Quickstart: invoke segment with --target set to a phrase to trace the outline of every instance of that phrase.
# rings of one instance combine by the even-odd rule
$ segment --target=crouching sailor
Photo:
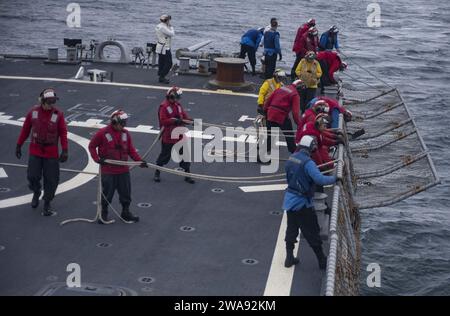
[[[41,92],[39,99],[40,104],[33,107],[26,117],[16,147],[16,158],[21,159],[21,147],[31,133],[31,140],[29,148],[29,158],[27,176],[29,183],[29,188],[34,192],[31,204],[31,208],[37,208],[39,203],[39,198],[41,194],[41,178],[43,174],[44,196],[43,194],[44,205],[42,215],[47,216],[55,214],[51,209],[50,203],[53,199],[59,182],[59,162],[67,162],[68,156],[67,127],[64,119],[63,112],[56,108],[55,104],[58,99],[53,89],[46,89]],[[62,153],[58,156],[58,138],[62,148]]]
[[[328,185],[336,183],[336,176],[325,176],[321,174],[316,164],[311,158],[311,153],[317,150],[317,144],[314,137],[307,135],[302,137],[297,152],[292,155],[286,163],[285,168],[288,185],[284,197],[283,208],[287,213],[287,226],[285,239],[287,255],[285,261],[285,268],[299,263],[299,259],[294,257],[293,251],[300,229],[308,243],[316,255],[319,263],[319,269],[326,269],[327,259],[323,252],[318,221],[313,205],[313,198],[315,190],[315,185]]]
[[[108,206],[112,201],[116,189],[119,195],[119,200],[122,206],[122,211],[121,216],[124,220],[135,222],[139,221],[139,217],[132,214],[129,209],[131,201],[131,187],[129,167],[127,166],[108,164],[104,161],[108,159],[112,160],[127,161],[129,156],[135,161],[142,161],[140,167],[145,168],[149,166],[138,154],[134,146],[129,132],[125,128],[128,115],[120,109],[112,113],[109,125],[99,130],[90,141],[89,145],[89,149],[92,159],[101,165],[102,181],[102,205],[101,218],[107,222]],[[100,219],[98,223],[103,223]]]

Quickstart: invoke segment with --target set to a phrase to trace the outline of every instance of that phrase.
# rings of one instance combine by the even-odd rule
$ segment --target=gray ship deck
[[[132,171],[132,209],[142,220],[130,226],[119,221],[111,225],[76,223],[60,226],[62,220],[78,217],[92,218],[95,214],[96,181],[93,177],[84,184],[76,183],[65,192],[57,195],[53,203],[58,215],[48,218],[40,216],[40,209],[32,210],[28,203],[20,204],[20,196],[29,195],[24,168],[1,166],[6,174],[0,181],[0,295],[116,295],[120,294],[155,295],[261,295],[265,294],[320,295],[322,274],[318,269],[316,260],[309,246],[301,239],[299,251],[301,263],[293,269],[283,268],[284,242],[277,241],[283,216],[281,212],[282,190],[262,192],[244,192],[239,184],[198,181],[193,185],[186,184],[180,177],[163,173],[161,183],[157,184],[152,181],[153,172],[139,169]],[[106,114],[119,107],[131,114],[128,126],[151,125],[153,132],[132,132],[133,140],[140,152],[144,152],[156,138],[157,122],[157,109],[168,86],[158,86],[155,70],[138,69],[131,65],[98,64],[86,67],[114,71],[114,85],[58,80],[53,79],[71,79],[75,74],[79,66],[43,64],[43,60],[21,59],[0,59],[0,96],[3,101],[0,106],[1,162],[27,164],[27,145],[19,162],[14,155],[15,144],[20,130],[18,125],[36,99],[40,91],[49,86],[54,87],[60,99],[59,104],[69,122],[84,122],[89,119],[106,119]],[[244,114],[254,118],[256,101],[254,97],[240,95],[214,94],[186,89],[181,102],[194,118],[202,118],[205,122],[248,127],[252,121],[238,121]],[[194,163],[191,170],[196,173],[226,176],[258,176],[260,172],[258,163]],[[60,167],[83,170],[88,163],[87,150],[71,139],[69,143],[69,161]],[[79,290],[68,290],[61,286],[67,278],[66,266],[73,262],[81,265],[81,282],[86,286]],[[172,76],[172,84],[185,88],[205,89],[208,77]],[[69,132],[87,140],[96,128],[69,125]],[[70,180],[76,174],[62,172],[60,184]],[[153,163],[159,151],[158,145],[146,159]],[[255,259],[257,264],[244,264],[243,259]],[[139,208],[137,203],[151,203],[151,207]],[[181,231],[182,226],[195,227],[194,231]],[[212,193],[213,188],[222,188],[224,193]],[[287,157],[287,150],[282,146],[281,157]],[[116,194],[113,205],[119,206]],[[169,167],[178,167],[172,161]],[[252,81],[259,81],[254,77],[248,77]],[[138,87],[129,84],[148,85]],[[13,201],[11,207],[5,201]]]

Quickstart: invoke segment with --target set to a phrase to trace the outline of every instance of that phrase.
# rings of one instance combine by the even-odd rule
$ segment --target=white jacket
[[[165,23],[161,22],[155,28],[157,40],[156,51],[157,53],[165,55],[167,50],[171,50],[171,40],[172,38],[175,34],[174,30],[172,26],[169,26]]]

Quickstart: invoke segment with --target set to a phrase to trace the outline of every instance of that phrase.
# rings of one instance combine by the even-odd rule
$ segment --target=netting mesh
[[[380,207],[395,203],[439,183],[433,163],[404,102],[396,89],[387,89],[383,91],[375,89],[364,91],[354,87],[345,86],[340,89],[345,106],[353,112],[353,120],[345,126],[341,125],[348,134],[346,147],[340,146],[338,152],[341,160],[342,182],[334,191],[330,225],[330,245],[327,270],[326,295],[359,295],[360,257],[360,224],[359,209]],[[363,128],[366,133],[352,140],[352,133]]]

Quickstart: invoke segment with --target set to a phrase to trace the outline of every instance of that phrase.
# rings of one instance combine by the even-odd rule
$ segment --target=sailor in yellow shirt
[[[268,79],[264,81],[264,82],[260,88],[257,103],[258,103],[257,110],[258,114],[264,115],[263,107],[265,102],[275,90],[283,86],[286,79],[286,72],[280,69],[276,69],[278,70],[275,70],[273,78]]]
[[[297,67],[295,72],[298,78],[302,80],[306,84],[305,103],[306,104],[315,97],[317,92],[318,84],[322,75],[322,70],[319,63],[316,59],[316,53],[310,50],[300,62]]]

